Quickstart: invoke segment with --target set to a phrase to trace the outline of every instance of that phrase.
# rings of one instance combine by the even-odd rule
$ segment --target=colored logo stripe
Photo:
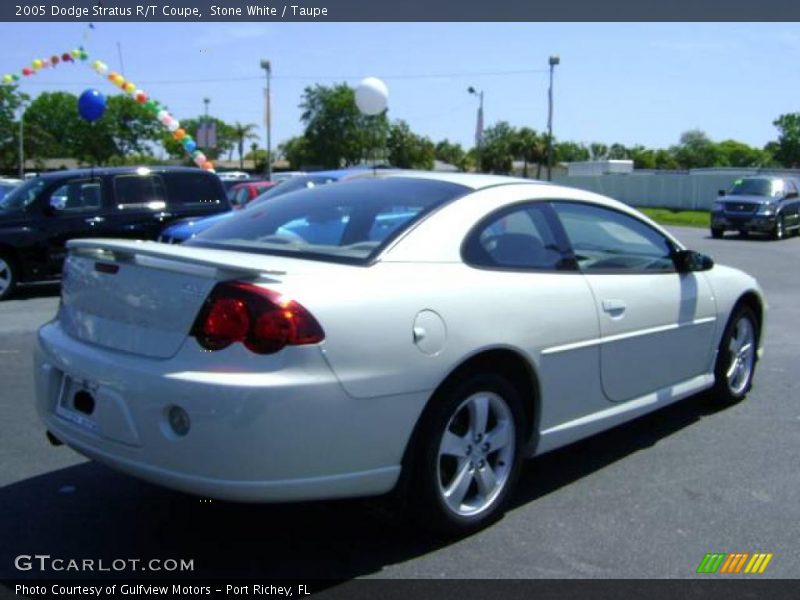
[[[773,556],[773,553],[755,553],[745,569],[745,573],[754,573],[762,574],[766,569]]]
[[[744,574],[763,574],[774,555],[770,553],[708,553],[704,557],[697,569],[697,574],[736,574],[741,573],[744,567]]]

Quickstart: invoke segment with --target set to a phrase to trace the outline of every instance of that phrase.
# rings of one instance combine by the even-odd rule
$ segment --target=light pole
[[[266,84],[265,111],[266,141],[267,150],[266,171],[266,179],[271,182],[272,170],[271,145],[271,92],[270,88],[271,80],[271,62],[263,58],[260,63],[261,68],[265,70]]]
[[[479,97],[479,106],[477,116],[475,137],[476,139],[477,161],[477,171],[482,172],[482,150],[483,128],[483,112],[484,92],[476,90],[473,86],[469,86],[467,90],[469,94],[475,95]]]
[[[202,140],[199,140],[204,148],[208,151],[210,137],[209,116],[208,112],[209,108],[210,98],[204,96],[203,100],[204,106],[204,115],[203,134]]]
[[[549,182],[552,178],[552,163],[553,159],[552,155],[553,147],[552,121],[553,117],[553,81],[554,67],[560,64],[560,57],[552,54],[549,58],[549,78],[548,101],[548,132],[547,155],[547,178]]]
[[[25,105],[21,103],[20,108],[21,112],[20,113],[19,140],[19,177],[22,181],[24,178],[24,123]]]

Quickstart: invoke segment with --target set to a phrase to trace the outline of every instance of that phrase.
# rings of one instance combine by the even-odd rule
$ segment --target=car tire
[[[715,368],[715,383],[713,391],[716,400],[726,404],[731,404],[742,400],[751,389],[757,360],[757,351],[759,335],[758,322],[752,310],[746,306],[740,305],[733,313],[727,324],[718,350]]]
[[[17,282],[17,269],[15,261],[7,255],[0,253],[0,301],[7,299],[15,290]]]
[[[772,232],[772,240],[781,240],[785,238],[786,234],[785,223],[783,215],[780,215],[777,220],[774,228]]]
[[[724,235],[724,230],[715,228],[712,228],[711,231],[712,238],[717,239],[721,239]]]
[[[419,525],[447,535],[464,535],[480,529],[501,517],[508,498],[518,479],[524,446],[525,416],[520,392],[509,380],[500,375],[486,372],[469,375],[437,393],[423,416],[415,436],[415,445],[410,467],[412,471],[409,485],[405,491],[412,516]]]

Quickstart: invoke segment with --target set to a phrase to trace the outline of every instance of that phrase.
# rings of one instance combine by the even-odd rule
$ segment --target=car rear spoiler
[[[89,238],[69,240],[66,245],[70,254],[120,263],[146,263],[148,267],[185,271],[186,269],[174,268],[180,265],[216,269],[215,278],[222,280],[234,277],[245,277],[252,278],[285,275],[285,271],[273,270],[242,264],[247,259],[240,253],[232,251],[185,247],[149,241],[134,240]]]

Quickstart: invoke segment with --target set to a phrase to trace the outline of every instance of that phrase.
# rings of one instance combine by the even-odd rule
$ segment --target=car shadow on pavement
[[[168,574],[177,578],[282,578],[346,580],[380,572],[384,567],[420,557],[452,542],[419,531],[375,508],[374,502],[355,500],[273,505],[239,504],[207,500],[166,490],[118,473],[91,461],[31,478],[0,488],[0,540],[0,578],[41,577],[42,573],[15,571],[14,558],[21,554],[45,554],[66,559],[102,558],[108,565],[115,559],[194,559],[194,572]],[[654,443],[716,411],[708,401],[694,397],[627,424],[526,463],[511,509],[533,501]],[[164,572],[124,572],[109,575],[132,577],[165,576]],[[49,573],[45,576],[77,578],[99,574],[72,572]],[[70,452],[63,447],[52,451]]]
[[[9,298],[11,300],[24,300],[34,298],[55,297],[60,294],[60,283],[56,282],[45,283],[26,285],[18,287]]]

